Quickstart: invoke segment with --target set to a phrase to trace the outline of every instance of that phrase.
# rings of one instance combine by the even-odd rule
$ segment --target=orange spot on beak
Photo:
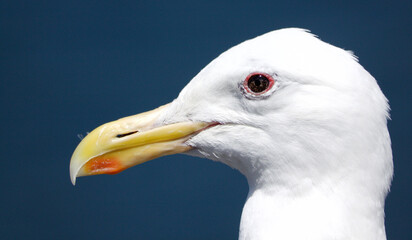
[[[99,157],[94,158],[89,161],[85,164],[85,170],[91,174],[91,175],[104,174],[116,174],[124,170],[125,169],[122,165],[120,161],[119,161],[115,158],[108,158],[103,156],[99,156]]]

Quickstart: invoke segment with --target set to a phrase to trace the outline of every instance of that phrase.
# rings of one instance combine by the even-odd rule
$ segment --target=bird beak
[[[184,122],[156,127],[153,125],[158,117],[167,106],[167,104],[154,110],[107,123],[97,128],[90,133],[82,140],[73,153],[70,164],[70,177],[74,186],[76,177],[101,174],[115,174],[131,167],[159,157],[188,151],[192,148],[185,143],[190,137],[209,126],[210,124],[202,122]]]

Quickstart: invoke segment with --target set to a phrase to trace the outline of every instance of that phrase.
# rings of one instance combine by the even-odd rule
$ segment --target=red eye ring
[[[247,76],[243,83],[243,87],[247,93],[251,94],[256,96],[264,94],[270,90],[273,86],[275,82],[275,81],[272,76],[269,75],[269,74],[257,72],[253,72]]]

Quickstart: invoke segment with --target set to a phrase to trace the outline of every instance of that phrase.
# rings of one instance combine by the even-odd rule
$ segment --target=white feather
[[[307,31],[299,29],[281,29],[244,42],[226,51],[208,65],[189,83],[159,120],[158,125],[187,120],[222,123],[222,125],[205,130],[187,142],[196,149],[189,153],[221,162],[239,170],[248,179],[249,193],[242,215],[239,239],[326,239],[340,239],[377,240],[386,239],[384,223],[384,201],[390,186],[393,168],[389,134],[387,129],[388,103],[374,79],[358,62],[356,57],[351,53],[323,42]],[[277,83],[266,98],[251,99],[246,97],[239,87],[250,72],[263,72],[272,76]]]

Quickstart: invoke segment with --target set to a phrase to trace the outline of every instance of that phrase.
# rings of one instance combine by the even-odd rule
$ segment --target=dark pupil
[[[250,77],[248,81],[248,85],[249,89],[253,92],[258,93],[262,92],[267,89],[269,85],[269,81],[265,76],[258,74],[259,75],[254,75]]]

